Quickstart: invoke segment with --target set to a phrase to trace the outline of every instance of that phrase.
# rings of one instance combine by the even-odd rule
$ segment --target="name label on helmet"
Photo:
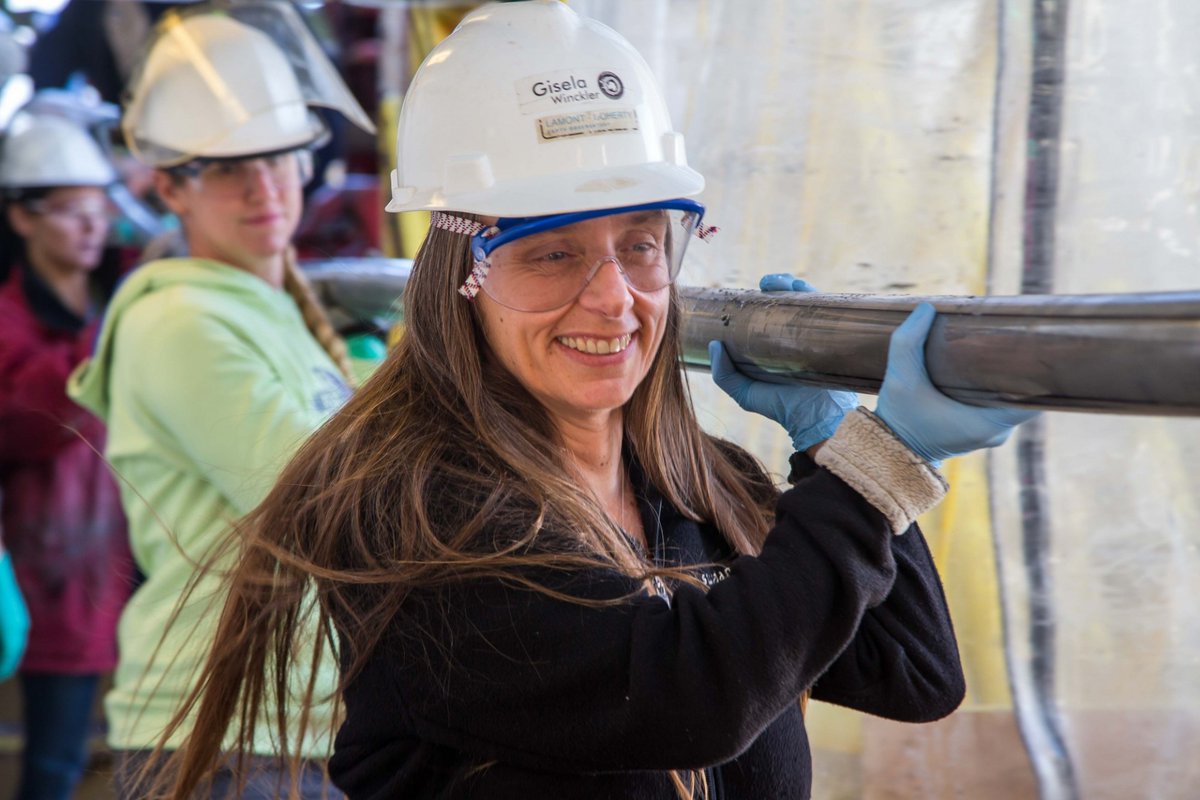
[[[517,80],[515,86],[521,112],[525,114],[544,114],[550,110],[566,111],[577,105],[589,105],[619,101],[622,107],[640,102],[633,87],[625,82],[618,73],[606,68],[575,69],[553,73],[529,76]]]
[[[610,110],[567,113],[537,118],[539,141],[550,141],[563,138],[631,131],[639,130],[638,118],[636,110],[627,108],[615,108]]]
[[[598,96],[596,92],[590,90],[586,80],[578,78],[572,75],[566,81],[535,81],[530,89],[536,97],[554,96],[555,100],[562,101],[564,93],[574,93],[585,99],[594,99]]]

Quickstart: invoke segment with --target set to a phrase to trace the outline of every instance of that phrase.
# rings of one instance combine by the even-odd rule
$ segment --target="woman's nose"
[[[246,176],[246,187],[254,196],[277,194],[279,190],[278,182],[268,166],[260,161],[256,161],[249,165]]]
[[[603,259],[593,268],[579,300],[584,307],[607,316],[618,316],[632,306],[633,298],[620,263],[615,257],[610,256]]]

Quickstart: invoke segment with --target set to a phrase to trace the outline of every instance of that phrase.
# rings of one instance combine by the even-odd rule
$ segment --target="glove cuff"
[[[852,487],[887,518],[895,535],[907,530],[919,515],[941,501],[949,486],[937,470],[906,447],[884,422],[867,409],[861,407],[848,414],[836,432],[815,455],[815,461]]]

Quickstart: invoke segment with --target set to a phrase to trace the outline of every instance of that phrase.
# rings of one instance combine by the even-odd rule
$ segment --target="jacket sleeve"
[[[76,439],[79,427],[86,421],[90,413],[69,399],[66,393],[67,379],[75,365],[86,357],[93,329],[85,329],[74,342],[63,341],[47,342],[14,324],[5,324],[0,332],[0,463],[50,460],[62,448]],[[10,321],[18,317],[18,311],[0,302],[0,315],[8,316]]]
[[[951,713],[960,704],[965,692],[965,682],[950,614],[933,560],[919,527],[914,522],[904,534],[893,538],[892,549],[897,575],[888,596],[880,604],[867,609],[850,644],[811,689],[813,698],[881,716],[908,722],[928,722]],[[792,457],[792,481],[811,474],[819,468],[806,455],[798,453]]]
[[[897,537],[893,547],[897,568],[896,580],[884,603],[867,610],[857,632],[847,648],[813,687],[812,697],[879,716],[907,722],[929,722],[953,713],[965,696],[965,681],[952,623],[939,580],[924,539],[915,523],[904,536]]]
[[[346,692],[347,713],[333,767],[388,758],[388,746],[412,737],[473,754],[482,761],[497,759],[537,769],[579,771],[692,768],[727,761],[740,753],[835,660],[855,634],[865,611],[885,601],[895,581],[894,541],[887,518],[831,473],[818,469],[780,497],[776,524],[758,557],[737,558],[728,577],[706,592],[680,587],[669,603],[650,596],[598,607],[566,602],[497,581],[473,581],[411,606],[394,623],[394,635],[380,647]],[[536,576],[558,590],[596,600],[613,600],[639,588],[614,574],[597,572],[568,579]],[[337,776],[340,787],[353,786],[353,767]]]
[[[324,415],[304,405],[294,388],[286,385],[261,352],[218,314],[195,309],[163,311],[149,298],[126,309],[116,335],[111,384],[125,394],[133,413],[155,436],[175,445],[173,453],[164,448],[163,457],[182,457],[191,468],[220,489],[240,514],[251,511],[269,490],[283,465],[307,436],[321,424]]]

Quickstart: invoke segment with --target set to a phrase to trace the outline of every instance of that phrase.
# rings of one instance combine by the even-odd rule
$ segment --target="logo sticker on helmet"
[[[606,71],[599,74],[597,78],[597,85],[601,92],[610,98],[617,99],[621,97],[624,93],[624,86],[620,77],[611,71]]]
[[[597,67],[582,67],[550,73],[541,73],[521,78],[514,83],[521,113],[544,115],[551,111],[570,113],[577,107],[594,107],[607,104],[614,100],[622,99],[622,105],[636,106],[643,101],[635,85],[627,85],[618,73]]]
[[[537,120],[539,140],[543,142],[573,137],[633,131],[639,130],[637,111],[633,109],[613,109],[601,111],[585,111],[542,117]]]

